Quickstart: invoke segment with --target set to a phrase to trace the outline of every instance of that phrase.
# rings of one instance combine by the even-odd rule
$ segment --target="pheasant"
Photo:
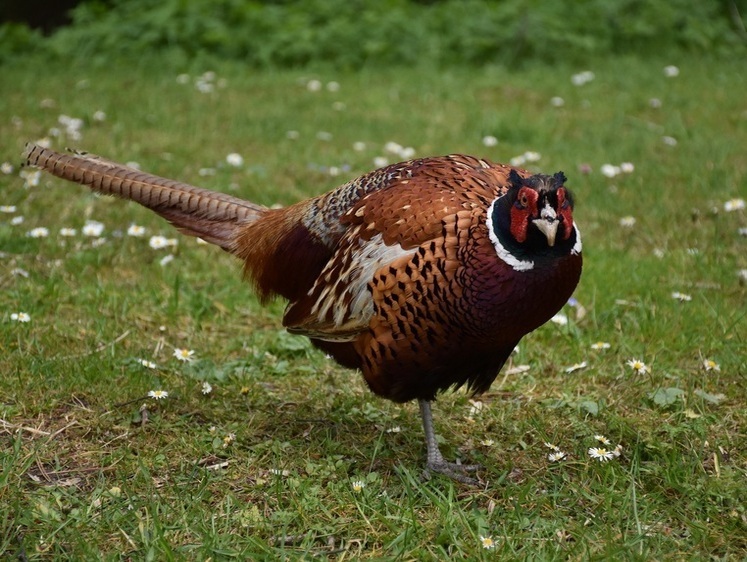
[[[581,237],[573,218],[573,198],[562,172],[547,176],[465,155],[452,155],[411,160],[374,170],[329,192],[280,209],[269,208],[234,197],[145,173],[86,153],[63,154],[29,143],[23,155],[25,165],[38,167],[58,177],[88,186],[93,191],[135,201],[159,214],[185,234],[199,237],[237,256],[262,301],[278,295],[289,301],[282,322],[287,331],[304,336],[343,366],[360,370],[373,393],[398,403],[418,399],[426,441],[426,470],[440,473],[462,482],[477,482],[466,474],[479,468],[446,461],[438,448],[432,420],[431,403],[441,391],[465,386],[476,395],[487,390],[522,337],[542,325],[561,309],[576,288],[582,270]]]

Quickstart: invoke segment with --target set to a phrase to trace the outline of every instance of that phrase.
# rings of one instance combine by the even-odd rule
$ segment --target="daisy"
[[[7,175],[7,174],[11,174],[13,172],[14,168],[12,164],[8,162],[3,162],[0,166],[0,172]]]
[[[566,368],[565,367],[565,372],[569,374],[587,367],[587,363],[588,362],[584,361],[580,363],[576,363]]]
[[[624,162],[620,164],[620,169],[622,173],[631,173],[634,171],[635,167],[633,163],[629,162]]]
[[[614,451],[601,447],[593,447],[588,450],[589,456],[600,461],[601,462],[605,462],[616,457]]]
[[[572,75],[571,80],[572,84],[576,86],[580,86],[594,80],[595,76],[594,72],[590,71],[585,71]]]
[[[135,361],[142,366],[149,369],[156,369],[157,365],[153,362],[143,359],[139,358]]]
[[[672,298],[678,300],[682,302],[688,302],[692,300],[692,299],[691,295],[678,292],[674,292],[670,294]]]
[[[674,137],[668,136],[663,136],[662,138],[662,142],[667,145],[670,146],[676,146],[678,142]]]
[[[287,470],[283,470],[275,468],[273,468],[268,471],[272,474],[279,476],[286,477],[290,475],[290,472]]]
[[[612,452],[613,456],[616,458],[620,457],[620,456],[622,452],[622,445],[620,444],[618,444]]]
[[[158,400],[164,399],[168,397],[168,392],[164,390],[150,390],[148,393],[148,397]]]
[[[127,235],[134,237],[140,237],[144,235],[146,231],[145,227],[134,224],[131,224],[127,230]]]
[[[560,451],[559,447],[549,442],[543,442],[544,446],[556,452]]]
[[[625,216],[620,219],[619,224],[621,226],[627,228],[632,228],[636,223],[636,218],[632,216]]]
[[[365,486],[365,482],[361,481],[362,480],[352,481],[352,487],[354,492],[358,493],[362,491],[362,490]]]
[[[168,254],[162,258],[159,262],[161,266],[165,266],[169,263],[174,260],[174,255],[172,254]]]
[[[638,374],[644,374],[649,372],[649,368],[645,363],[638,359],[633,359],[626,362],[626,364],[634,370]]]
[[[481,441],[481,445],[485,446],[486,447],[491,447],[495,444],[494,440],[490,439],[486,439]]]
[[[194,361],[194,350],[189,350],[185,348],[175,348],[173,354],[174,357],[181,361],[186,362],[190,362]]]
[[[621,167],[606,163],[601,166],[600,170],[603,176],[610,178],[613,178],[621,173]]]
[[[98,237],[101,235],[104,229],[104,225],[97,221],[87,221],[82,230],[82,232],[85,236]]]
[[[353,143],[353,148],[356,152],[360,152],[366,150],[366,146],[365,142],[359,141],[357,141]]]
[[[703,366],[704,370],[709,371],[720,371],[720,365],[714,361],[709,359],[705,359],[703,362]]]
[[[663,71],[665,76],[670,78],[678,76],[680,71],[678,67],[673,65],[669,65],[665,67],[664,67]]]
[[[400,157],[405,160],[409,160],[413,158],[416,153],[415,149],[412,147],[404,147],[399,153]]]
[[[229,153],[226,157],[226,162],[230,165],[235,167],[239,167],[243,165],[244,161],[243,157],[237,153]]]
[[[486,536],[488,537],[482,536],[479,537],[481,544],[481,546],[485,549],[490,550],[495,548],[496,544],[492,538],[493,537]]]
[[[610,348],[611,344],[607,342],[599,341],[591,345],[591,349],[596,350],[605,350]]]
[[[207,395],[211,393],[213,389],[212,385],[208,382],[207,381],[203,381],[201,389],[201,391],[203,395]]]
[[[484,405],[481,401],[475,400],[470,400],[470,404],[471,404],[468,416],[471,418],[479,414],[483,411]]]
[[[401,428],[400,426],[396,426],[386,430],[387,433],[399,433],[401,432]]]
[[[33,238],[43,238],[48,236],[49,232],[47,228],[43,227],[37,227],[28,232],[26,236]]]
[[[4,206],[0,206],[0,212],[5,213],[15,213],[17,209],[15,205],[2,205]]]
[[[67,237],[72,237],[76,236],[77,232],[74,228],[70,228],[64,227],[65,228],[61,228],[59,232],[60,236]]]
[[[556,324],[562,326],[564,326],[568,324],[568,319],[567,315],[560,313],[558,313],[551,318],[551,321]]]
[[[340,88],[340,84],[335,81],[331,81],[327,83],[326,87],[328,91],[333,92],[338,92]]]
[[[489,135],[483,137],[482,142],[484,146],[488,147],[492,147],[497,145],[498,144],[498,140],[495,136]]]
[[[107,116],[105,112],[101,110],[98,110],[93,113],[92,117],[94,121],[100,122],[105,121]]]
[[[230,433],[224,437],[223,440],[223,448],[227,448],[233,441],[235,441],[236,437],[235,433]]]
[[[744,210],[746,205],[745,200],[740,198],[734,198],[724,203],[724,211],[731,212],[739,210]]]
[[[566,458],[567,454],[565,452],[561,451],[558,450],[548,454],[548,460],[551,462],[558,462]]]
[[[24,217],[22,216],[16,216],[11,219],[10,222],[11,225],[16,226],[23,223],[24,221]]]
[[[598,434],[594,435],[594,439],[603,444],[604,445],[610,445],[611,441],[606,437],[602,435]]]
[[[309,91],[316,92],[321,90],[322,86],[322,84],[320,80],[316,79],[312,79],[307,82],[306,86]]]
[[[177,246],[179,242],[175,239],[169,239],[160,235],[152,236],[149,240],[149,246],[153,249],[162,249],[166,248],[170,246]]]
[[[18,312],[20,313],[12,313],[10,316],[11,320],[26,323],[30,321],[30,317],[27,313],[23,312]]]
[[[25,180],[24,187],[33,187],[38,185],[40,180],[41,174],[40,170],[34,171],[22,170],[19,175]]]
[[[557,107],[562,107],[565,103],[564,99],[562,97],[556,96],[551,98],[550,102],[552,106]]]
[[[387,166],[389,162],[387,158],[382,156],[379,156],[374,158],[373,163],[375,167],[379,168]]]

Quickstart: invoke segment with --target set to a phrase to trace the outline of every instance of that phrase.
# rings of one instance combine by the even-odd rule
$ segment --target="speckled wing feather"
[[[343,231],[332,256],[307,294],[289,305],[283,322],[290,331],[329,341],[351,341],[370,328],[378,299],[385,306],[377,314],[385,316],[396,302],[390,299],[402,299],[408,306],[420,309],[419,318],[427,311],[426,297],[433,292],[432,285],[444,285],[444,280],[428,274],[424,268],[455,272],[458,262],[455,250],[460,244],[447,233],[447,225],[453,224],[455,230],[467,228],[501,191],[510,167],[500,167],[469,157],[455,155],[446,157],[412,161],[404,168],[380,170],[380,178],[365,177],[376,189],[355,192],[358,197],[349,196],[347,209],[338,219]],[[338,201],[353,190],[353,186],[335,194]],[[325,201],[327,212],[335,206]],[[410,337],[404,330],[396,337]],[[427,258],[418,257],[419,252],[427,254]],[[450,257],[445,248],[452,248]]]

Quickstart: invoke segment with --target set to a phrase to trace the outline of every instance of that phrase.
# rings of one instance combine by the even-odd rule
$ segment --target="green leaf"
[[[666,388],[661,388],[648,394],[649,398],[656,404],[660,406],[669,406],[675,403],[685,392],[681,389],[674,387],[670,387]]]
[[[716,394],[712,394],[700,389],[696,389],[694,392],[695,395],[698,396],[708,402],[714,404],[718,404],[723,401],[727,397],[725,395],[720,393]]]

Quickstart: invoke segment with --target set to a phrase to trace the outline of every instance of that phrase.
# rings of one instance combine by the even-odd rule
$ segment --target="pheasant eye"
[[[526,193],[527,192],[522,191],[519,195],[518,200],[519,205],[523,208],[527,206],[528,204],[528,197]]]

